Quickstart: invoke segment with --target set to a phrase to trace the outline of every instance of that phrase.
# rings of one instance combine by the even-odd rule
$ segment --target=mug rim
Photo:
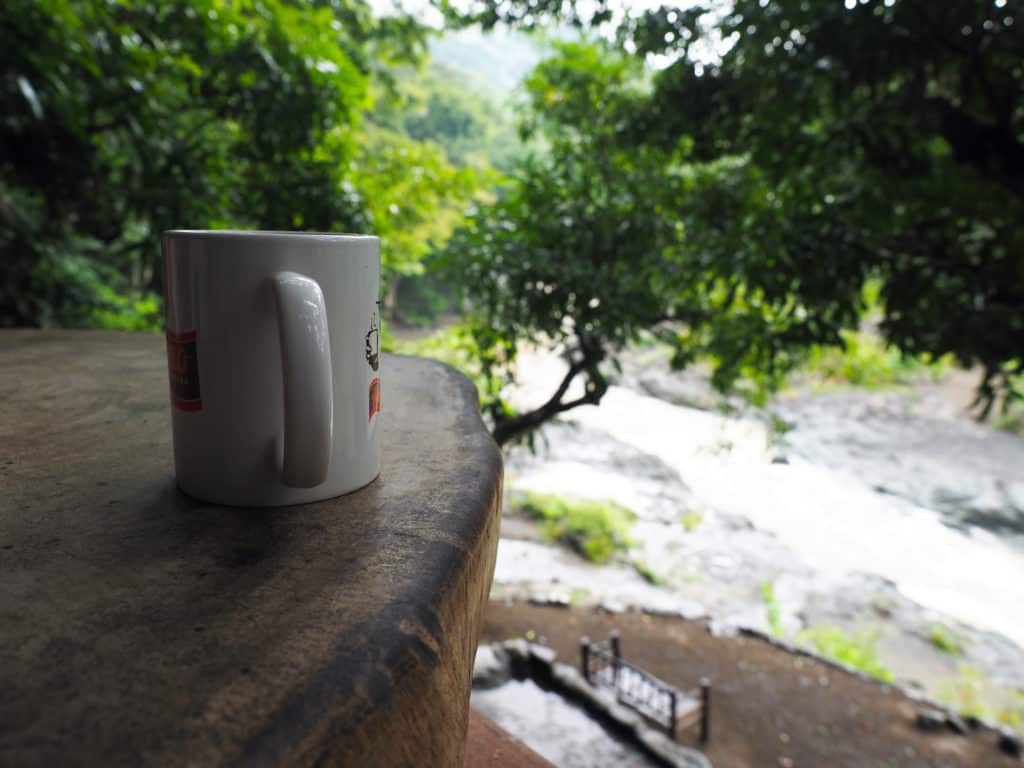
[[[377,236],[364,234],[303,231],[259,230],[217,229],[169,229],[162,233],[164,237],[208,238],[213,239],[256,239],[260,238],[281,239],[325,240],[332,241],[355,241],[380,240]]]

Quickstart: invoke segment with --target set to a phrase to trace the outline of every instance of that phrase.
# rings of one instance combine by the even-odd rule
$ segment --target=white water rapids
[[[531,456],[522,448],[510,452],[509,487],[589,498],[611,498],[637,509],[641,516],[634,532],[645,563],[677,571],[660,588],[643,582],[623,564],[597,568],[549,545],[502,539],[495,580],[498,584],[537,583],[547,568],[549,582],[559,587],[595,589],[638,605],[698,599],[713,615],[764,613],[763,605],[751,606],[762,580],[776,578],[783,603],[788,583],[803,612],[809,591],[855,592],[856,577],[883,583],[928,615],[1007,637],[995,668],[1020,667],[1024,637],[1024,547],[1019,533],[1024,522],[1023,486],[1014,479],[1016,465],[1024,481],[1024,439],[991,433],[961,414],[941,417],[906,410],[905,398],[852,391],[833,400],[807,395],[805,404],[780,402],[778,411],[796,426],[782,449],[771,443],[764,419],[724,415],[651,397],[637,387],[611,386],[599,406],[581,406],[566,416],[578,426],[547,431],[557,439],[545,456]],[[563,368],[555,356],[525,355],[513,401],[520,406],[542,401],[555,387]],[[604,454],[628,449],[662,467],[642,476],[626,464],[604,461]],[[971,515],[987,505],[1002,508],[1009,528],[973,525]],[[684,506],[703,510],[707,534],[687,534],[678,521]],[[750,522],[723,527],[713,536],[715,519]],[[971,457],[971,452],[995,452],[995,458]],[[958,503],[972,514],[950,515]],[[681,573],[680,567],[698,568],[699,573]],[[1019,680],[1024,673],[1021,667],[1009,676]]]

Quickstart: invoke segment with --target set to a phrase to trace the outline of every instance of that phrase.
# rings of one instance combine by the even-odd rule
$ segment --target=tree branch
[[[552,396],[542,405],[530,411],[508,418],[496,420],[492,435],[499,445],[504,445],[514,439],[526,434],[559,414],[585,404],[597,405],[607,388],[604,378],[597,369],[597,363],[603,358],[603,352],[594,348],[584,351],[583,357],[572,364]],[[597,382],[593,388],[588,387],[582,396],[566,402],[562,399],[573,381],[583,372],[589,372],[592,382]],[[581,348],[586,349],[585,345],[581,343]]]

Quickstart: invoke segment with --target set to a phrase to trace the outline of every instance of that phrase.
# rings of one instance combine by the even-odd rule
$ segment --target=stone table
[[[164,341],[161,336],[94,332],[0,331],[0,765],[462,765],[473,659],[495,560],[502,479],[501,454],[479,420],[476,391],[464,377],[440,364],[403,356],[384,358],[383,474],[366,489],[338,499],[293,508],[249,509],[210,506],[185,497],[173,483]]]

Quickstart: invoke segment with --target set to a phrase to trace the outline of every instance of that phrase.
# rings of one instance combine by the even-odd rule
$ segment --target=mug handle
[[[333,417],[333,386],[329,331],[323,291],[315,280],[294,272],[285,271],[276,274],[273,279],[277,310],[283,378],[284,412],[284,440],[282,482],[287,486],[307,488],[319,485],[326,479],[332,453]]]

